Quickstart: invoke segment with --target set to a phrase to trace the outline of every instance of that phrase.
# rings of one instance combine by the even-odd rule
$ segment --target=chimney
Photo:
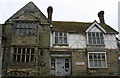
[[[52,16],[53,10],[52,6],[49,6],[47,9],[48,15],[48,19],[51,23],[52,19]]]
[[[98,14],[98,15],[100,22],[100,23],[105,24],[104,17],[104,11],[100,11]]]

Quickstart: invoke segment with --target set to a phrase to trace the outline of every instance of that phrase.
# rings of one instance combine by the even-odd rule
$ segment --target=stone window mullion
[[[17,47],[16,57],[16,61],[17,63],[18,55],[18,49]]]
[[[29,58],[29,62],[31,62],[31,47],[30,49]]]
[[[25,61],[26,63],[27,52],[27,48],[25,48]]]
[[[22,62],[22,52],[23,48],[21,48],[21,53],[20,58],[20,62]]]

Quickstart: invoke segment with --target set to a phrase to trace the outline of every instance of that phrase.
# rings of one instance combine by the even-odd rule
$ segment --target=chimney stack
[[[52,16],[53,10],[52,6],[49,6],[47,9],[48,15],[48,19],[51,23],[52,19]]]
[[[105,24],[104,17],[104,11],[100,11],[98,14],[98,15],[100,22],[100,23]]]

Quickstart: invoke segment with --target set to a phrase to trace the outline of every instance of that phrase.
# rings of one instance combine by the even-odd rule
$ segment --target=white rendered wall
[[[105,37],[104,38],[105,48],[110,49],[117,49],[117,47],[116,36],[113,34],[107,34],[103,36]]]
[[[93,28],[88,31],[90,32],[102,32],[98,27],[94,26]]]
[[[51,36],[50,40],[51,38],[50,43],[51,45],[49,46],[56,48],[64,48],[79,49],[85,49],[87,45],[87,35],[84,33],[69,33],[67,34],[67,38],[68,46],[58,46],[60,45],[53,46],[54,42],[55,42],[54,33],[53,34],[49,36]],[[104,40],[105,48],[108,49],[117,49],[116,35],[114,34],[108,34],[104,33]],[[98,28],[99,27],[94,26],[93,28],[88,31],[89,32],[104,32]]]
[[[86,48],[86,40],[85,35],[79,34],[69,34],[68,39],[69,48],[84,48],[82,49]]]

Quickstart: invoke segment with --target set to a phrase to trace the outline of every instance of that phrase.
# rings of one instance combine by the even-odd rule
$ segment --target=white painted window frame
[[[99,43],[101,44],[97,44],[97,42],[96,40],[96,44],[92,44],[94,43],[90,44],[89,41],[88,33],[89,33],[88,31],[86,35],[87,35],[87,44],[90,45],[88,44],[93,45],[104,45],[105,43],[104,36],[104,32],[103,35],[103,44]],[[95,32],[94,31],[95,35],[97,34],[95,33],[99,33],[99,34],[103,32]],[[92,31],[91,33],[93,33]],[[96,36],[95,36],[95,37],[96,37]]]
[[[88,61],[88,68],[107,68],[107,59],[106,52],[89,52],[87,53]],[[102,53],[100,54],[104,53],[105,55],[106,67],[90,67],[89,58],[89,54],[91,53],[95,54],[95,53],[97,54]]]
[[[58,43],[55,43],[55,32],[61,33],[59,31],[55,31],[53,34],[54,35],[54,38],[53,41],[54,41],[54,43],[53,44],[63,44],[64,45],[65,44],[63,40],[63,43],[59,43],[59,38],[58,38]],[[67,43],[66,44],[68,44],[68,32],[61,32],[63,34],[63,33],[66,33],[67,34]],[[59,36],[58,36],[59,37]],[[63,38],[63,37],[62,38]]]

